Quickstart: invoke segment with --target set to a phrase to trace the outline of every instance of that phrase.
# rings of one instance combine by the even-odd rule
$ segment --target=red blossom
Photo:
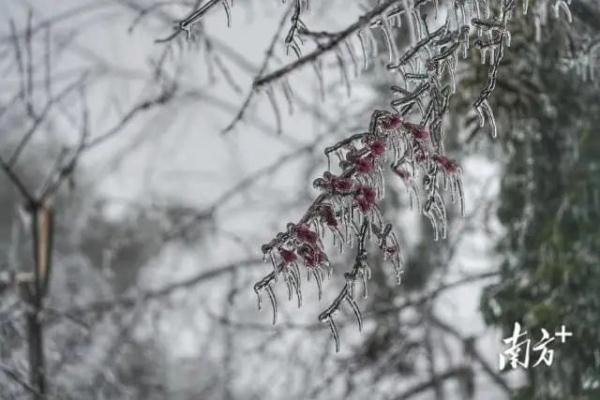
[[[367,200],[364,196],[357,196],[355,199],[359,208],[361,212],[365,213],[365,212],[369,211],[372,206],[372,203]]]
[[[337,221],[335,213],[332,207],[328,205],[321,207],[319,213],[321,218],[328,226],[333,227],[337,227],[338,225],[338,221]]]
[[[409,129],[413,137],[418,140],[422,140],[427,138],[431,135],[430,134],[429,130],[425,127],[419,126],[413,126]]]
[[[281,257],[285,264],[289,264],[294,262],[297,260],[297,256],[295,252],[291,250],[288,250],[283,248],[279,248],[279,253]]]
[[[372,157],[366,156],[355,160],[354,165],[356,169],[356,171],[360,174],[367,174],[371,173],[374,169],[374,160]]]
[[[300,247],[299,252],[303,259],[305,266],[309,268],[315,268],[321,265],[327,261],[327,256],[320,250],[307,245]]]
[[[362,185],[358,190],[358,195],[364,196],[366,200],[372,203],[376,202],[376,193],[375,189],[369,186]]]
[[[349,178],[335,177],[331,179],[331,183],[334,190],[340,192],[348,192],[352,190],[354,185],[353,181]]]
[[[371,143],[369,147],[370,148],[370,152],[374,157],[380,156],[384,154],[386,149],[384,141],[380,140],[377,140],[372,143]]]
[[[295,235],[299,241],[315,245],[318,240],[318,236],[316,232],[311,231],[309,227],[305,224],[295,225]]]
[[[394,114],[389,116],[382,121],[382,125],[383,129],[388,130],[396,129],[400,127],[402,123],[402,119],[400,115],[398,114]]]
[[[355,200],[360,210],[364,213],[368,211],[375,205],[376,199],[376,191],[372,188],[368,186],[361,186],[358,191],[355,197]]]
[[[432,157],[434,161],[435,161],[448,173],[453,173],[457,172],[459,168],[458,163],[457,163],[453,160],[452,160],[445,156],[437,154],[436,154]]]

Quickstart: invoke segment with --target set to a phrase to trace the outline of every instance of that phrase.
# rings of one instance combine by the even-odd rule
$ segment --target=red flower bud
[[[375,205],[376,199],[376,191],[372,187],[366,186],[361,186],[358,190],[356,196],[355,194],[355,199],[356,203],[360,210],[364,213],[368,211]]]
[[[400,127],[402,123],[402,119],[399,114],[394,114],[389,116],[382,121],[382,125],[383,129],[388,130],[396,129]]]
[[[299,249],[299,253],[300,253],[303,259],[305,266],[309,268],[315,268],[319,266],[327,260],[327,256],[319,249],[315,249],[308,245],[304,245]]]
[[[429,130],[425,127],[417,126],[412,126],[410,130],[410,131],[412,135],[415,139],[422,140],[428,138],[430,134]]]
[[[353,181],[349,178],[334,177],[331,181],[333,189],[336,191],[341,192],[348,192],[352,190],[354,185]]]
[[[337,221],[335,213],[332,207],[328,205],[326,205],[320,208],[320,216],[323,222],[324,221],[328,226],[333,227],[337,227],[338,225],[338,221]]]
[[[355,199],[359,208],[361,212],[366,213],[372,207],[372,203],[367,200],[364,196],[360,195],[355,197]]]
[[[374,161],[372,157],[367,156],[362,158],[357,159],[354,163],[356,170],[359,174],[367,174],[371,173],[374,169]]]
[[[358,190],[359,195],[364,197],[367,201],[371,203],[375,203],[376,199],[376,193],[375,189],[369,186],[361,186]]]
[[[435,161],[449,174],[457,172],[459,168],[458,164],[455,161],[448,158],[442,155],[436,154],[432,157],[434,161]]]
[[[282,248],[279,248],[279,253],[284,263],[287,264],[291,263],[297,260],[297,256],[295,252],[293,251]]]
[[[370,152],[374,157],[380,156],[384,154],[386,149],[384,141],[380,140],[377,140],[372,143],[371,143],[369,147],[370,148]]]
[[[296,236],[299,241],[311,244],[316,244],[318,240],[318,236],[316,232],[311,231],[309,227],[304,224],[296,225],[294,229]]]

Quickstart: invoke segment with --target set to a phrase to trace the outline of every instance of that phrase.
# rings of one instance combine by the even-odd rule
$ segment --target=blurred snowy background
[[[534,218],[520,218],[525,204],[510,205],[507,184],[523,170],[509,171],[524,131],[533,133],[531,124],[515,126],[515,121],[564,119],[552,93],[543,98],[549,114],[539,116],[526,110],[544,108],[527,99],[529,92],[541,89],[548,77],[531,78],[533,89],[520,84],[521,64],[509,65],[495,97],[508,110],[503,121],[499,116],[499,140],[491,141],[486,132],[472,133],[468,111],[454,113],[448,121],[447,151],[460,161],[464,174],[466,217],[451,207],[448,239],[434,243],[429,223],[409,206],[409,196],[401,182],[390,182],[384,212],[400,235],[407,261],[403,286],[390,283],[384,260],[376,260],[369,298],[361,303],[365,321],[361,334],[351,313],[340,318],[341,352],[337,354],[328,328],[315,318],[338,294],[349,259],[345,254],[332,261],[335,276],[324,283],[324,298],[318,302],[314,281],[304,283],[304,307],[286,301],[285,287],[278,287],[280,302],[278,323],[272,327],[269,306],[259,313],[252,287],[271,267],[262,262],[261,245],[302,215],[316,193],[310,182],[327,168],[323,148],[366,128],[373,108],[386,108],[392,96],[388,89],[394,78],[377,62],[359,76],[351,76],[349,94],[334,57],[324,59],[324,100],[313,68],[303,68],[288,79],[294,93],[293,114],[280,90],[274,92],[281,114],[275,114],[267,96],[259,94],[233,129],[223,133],[244,102],[287,6],[277,1],[235,1],[228,28],[224,10],[217,6],[194,29],[194,39],[186,42],[184,34],[169,43],[154,43],[172,32],[172,22],[188,14],[194,1],[90,0],[1,0],[0,5],[0,155],[7,161],[33,126],[37,127],[12,168],[32,192],[42,189],[51,172],[57,170],[85,136],[86,144],[71,175],[51,199],[55,216],[54,249],[48,295],[42,315],[49,399],[506,399],[527,380],[523,373],[499,373],[498,358],[509,323],[482,317],[482,288],[501,281],[506,258],[523,256],[501,247],[516,223],[498,219],[498,210],[510,208],[524,225]],[[0,399],[28,398],[27,308],[15,283],[0,290]],[[7,278],[32,269],[31,238],[23,195],[4,173],[0,178],[0,272]],[[313,1],[304,21],[313,30],[342,30],[364,13],[367,2],[343,0]],[[459,92],[457,109],[476,89],[477,61],[459,70],[466,88]],[[294,60],[279,43],[267,71]],[[542,51],[547,42],[521,50],[518,30],[513,51],[524,61],[528,51]],[[588,223],[597,218],[597,187],[590,192]],[[582,198],[556,186],[559,199]],[[561,179],[549,171],[528,180]],[[576,131],[595,134],[582,119]],[[591,253],[590,263],[598,268],[598,254]],[[512,96],[513,82],[525,94]],[[542,151],[529,157],[552,158]],[[519,305],[523,319],[529,306]],[[541,197],[541,206],[555,207]],[[525,60],[525,70],[537,74]],[[579,296],[591,289],[581,285]],[[527,22],[521,28],[527,38]]]

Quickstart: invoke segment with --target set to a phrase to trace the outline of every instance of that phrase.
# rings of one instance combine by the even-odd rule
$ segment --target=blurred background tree
[[[597,1],[581,1],[572,3],[573,22],[554,23],[536,38],[535,26],[522,19],[516,21],[510,57],[505,60],[494,101],[503,134],[500,139],[504,146],[499,159],[504,164],[498,218],[506,230],[496,248],[501,259],[501,282],[487,287],[482,297],[482,311],[486,322],[502,328],[506,337],[511,336],[514,322],[519,322],[536,340],[541,339],[542,327],[552,334],[564,324],[573,334],[564,344],[557,340],[550,344],[556,351],[552,366],[527,369],[527,382],[514,395],[514,399],[598,399],[600,395],[600,256],[598,250],[600,242],[600,172],[599,168],[600,138],[597,131],[600,121],[600,91],[597,81],[590,80],[590,72],[594,72],[597,55],[592,54],[578,69],[565,61],[574,58],[584,60],[600,37],[600,8]]]

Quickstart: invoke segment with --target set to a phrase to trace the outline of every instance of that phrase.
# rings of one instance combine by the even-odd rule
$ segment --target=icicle
[[[300,278],[290,273],[290,278],[292,282],[292,285],[295,291],[297,298],[298,304],[298,308],[300,308],[302,304],[302,294],[300,288]]]
[[[374,215],[376,222],[380,225],[382,225],[383,219],[383,218],[379,209],[376,205],[372,207],[372,215],[371,220]]]
[[[369,43],[368,47],[371,51],[371,56],[372,58],[376,58],[378,56],[379,52],[377,41],[371,29],[367,28],[366,33],[367,31],[367,39]]]
[[[338,62],[338,66],[340,69],[341,79],[342,83],[344,83],[346,87],[348,97],[351,97],[351,85],[343,59],[340,53],[339,47],[337,47],[335,52],[337,61]]]
[[[395,232],[391,232],[389,236],[392,243],[392,245],[395,249],[394,257],[392,262],[396,277],[397,284],[400,285],[403,272],[402,266],[403,262],[400,253],[400,245]]]
[[[535,41],[540,44],[541,40],[542,25],[540,16],[536,15],[535,15],[534,19],[535,35]]]
[[[465,8],[465,5],[463,1],[459,1],[455,3],[455,7],[456,7],[461,10],[460,11],[462,18],[462,25],[461,29],[463,29],[466,25],[468,28],[467,19],[467,12]]]
[[[261,309],[262,311],[262,298],[260,292],[260,290],[257,290],[256,286],[255,288],[255,292],[257,296],[257,304],[259,312]]]
[[[454,64],[451,64],[448,60],[446,63],[447,67],[447,71],[450,79],[451,87],[451,94],[455,94],[456,92],[456,81],[454,69]]]
[[[288,291],[288,301],[291,301],[293,296],[293,291],[292,287],[291,278],[287,275],[286,275],[284,280],[286,284]]]
[[[227,21],[227,27],[230,27],[231,25],[231,11],[230,6],[227,0],[223,0],[222,3],[224,7],[226,15]]]
[[[455,180],[456,188],[458,195],[458,196],[460,203],[460,209],[461,217],[465,217],[465,201],[462,180],[459,175],[454,178]]]
[[[347,295],[345,297],[347,301],[351,307],[354,313],[358,323],[359,331],[360,332],[362,332],[362,316],[359,308],[357,304],[354,299],[351,296]]]
[[[318,299],[321,300],[322,296],[322,283],[320,274],[317,272],[317,268],[313,268],[315,269],[312,269],[312,274],[314,277],[317,285],[318,291]]]
[[[422,212],[422,210],[421,197],[419,196],[418,189],[415,184],[411,184],[410,186],[411,192],[414,196],[415,201],[416,205],[416,211],[420,213]],[[411,209],[413,208],[412,197],[411,195]]]
[[[327,317],[327,319],[329,326],[335,343],[336,353],[339,352],[340,348],[339,336],[337,328],[331,316]]]
[[[437,214],[440,224],[440,236],[442,240],[446,239],[447,224],[447,220],[445,216],[445,211],[443,207],[437,204],[434,204],[432,208],[432,213],[433,215]]]
[[[462,49],[462,57],[466,59],[468,57],[468,53],[470,46],[470,28],[468,25],[464,25],[461,29],[461,34],[460,32],[459,40],[461,41]]]
[[[523,0],[523,15],[527,15],[528,11],[529,4],[529,0]]]
[[[349,297],[353,298],[354,296],[355,288],[355,284],[354,280],[347,280],[346,286],[347,284],[347,289],[348,295],[345,297]]]
[[[402,26],[402,15],[401,13],[397,13],[394,17],[395,21],[395,24],[397,28],[401,28]]]
[[[288,79],[287,78],[283,80],[282,86],[284,94],[288,104],[288,110],[290,115],[294,114],[293,99],[293,92],[289,83]]]
[[[319,238],[324,238],[324,234],[325,232],[323,228],[322,230],[322,223],[321,219],[314,219],[313,222],[313,224],[315,232]]]
[[[267,88],[267,96],[272,107],[275,115],[277,127],[277,130],[280,135],[281,131],[281,115],[272,87]]]
[[[366,299],[368,298],[368,284],[367,279],[368,281],[367,275],[364,271],[363,272],[361,275],[361,279],[363,287],[363,298]]]
[[[438,241],[439,239],[439,228],[435,216],[432,212],[431,209],[425,211],[425,216],[429,219],[433,229],[434,235],[434,241]]]
[[[354,69],[354,75],[357,79],[360,75],[360,71],[357,58],[351,43],[349,41],[345,41],[344,44],[352,62]]]
[[[446,185],[445,186],[445,190],[450,190],[450,199],[452,204],[456,203],[457,192],[456,194],[455,178],[451,175],[447,176],[448,175],[444,175],[445,177],[445,181]]]
[[[486,100],[485,99],[481,105],[482,111],[483,112],[484,112],[491,127],[491,134],[492,138],[496,138],[497,136],[497,127],[493,111],[487,99]]]
[[[481,64],[484,65],[486,64],[487,58],[487,54],[488,48],[486,47],[482,47],[480,48],[481,60]]]
[[[275,280],[277,283],[277,279],[278,271],[277,264],[275,260],[275,258],[272,251],[270,251],[269,254],[270,260],[272,264],[273,270],[275,272],[274,277],[275,275]]]
[[[482,128],[485,126],[485,118],[482,106],[480,105],[476,107],[479,123],[479,127]]]
[[[273,311],[273,325],[277,324],[276,323],[277,315],[277,301],[274,293],[272,288],[270,284],[265,285],[265,290],[267,293],[271,303]]]
[[[363,59],[363,70],[367,70],[369,66],[369,58],[367,54],[368,49],[366,48],[366,44],[364,39],[362,35],[362,30],[358,30],[358,36],[360,43]]]
[[[381,20],[381,28],[383,32],[386,42],[388,51],[389,59],[389,64],[391,64],[398,59],[398,50],[395,43],[393,39],[393,33],[389,25],[388,19],[384,16]]]
[[[321,97],[321,100],[324,101],[325,99],[325,89],[323,76],[323,72],[321,62],[322,61],[318,60],[313,62],[313,67],[317,76],[317,80],[319,85],[319,89]]]
[[[421,18],[420,9],[418,8],[413,8],[411,13],[410,15],[414,18],[416,31],[416,37],[417,41],[420,41],[425,38],[424,29],[421,23],[422,22]]]
[[[572,23],[572,15],[568,5],[567,4],[564,0],[558,0],[554,5],[554,12],[555,18],[559,19],[560,11],[561,9],[564,13],[569,23]]]
[[[508,30],[507,30],[502,34],[504,35],[506,47],[510,47],[511,45],[512,39],[512,35],[510,31]]]
[[[299,292],[300,290],[301,292],[301,277],[300,270],[298,264],[299,263],[294,262],[292,265],[292,269],[295,275],[296,280]]]

